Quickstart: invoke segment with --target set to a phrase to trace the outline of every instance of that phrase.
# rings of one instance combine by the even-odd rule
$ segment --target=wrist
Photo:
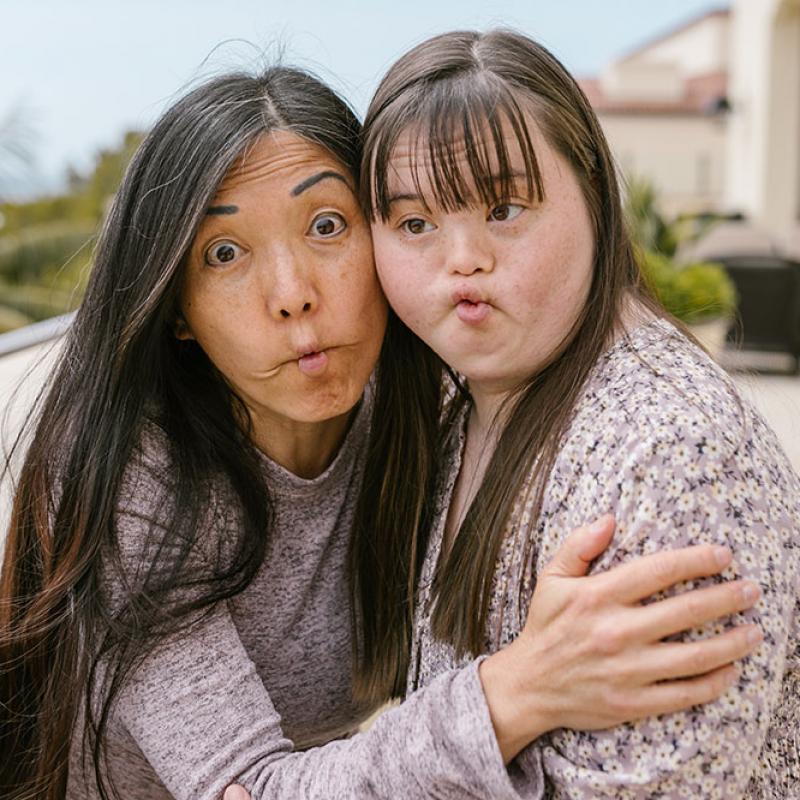
[[[504,763],[508,763],[530,742],[557,726],[547,719],[537,688],[539,683],[533,671],[531,657],[520,659],[518,651],[526,645],[519,638],[516,641],[485,659],[479,666],[479,676],[497,741]]]

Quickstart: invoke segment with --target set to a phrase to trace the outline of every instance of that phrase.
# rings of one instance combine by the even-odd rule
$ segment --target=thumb
[[[240,785],[235,784],[228,787],[224,793],[223,800],[251,800],[250,794]]]
[[[568,536],[545,569],[545,573],[566,577],[579,577],[585,575],[591,562],[596,558],[608,547],[614,532],[615,522],[613,515],[607,514],[598,519],[590,525],[577,528]]]

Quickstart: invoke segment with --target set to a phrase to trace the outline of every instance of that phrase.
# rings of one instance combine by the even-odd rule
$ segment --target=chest
[[[316,501],[288,499],[278,505],[274,526],[275,534],[269,545],[266,559],[254,581],[232,604],[232,614],[242,641],[281,718],[285,733],[300,747],[309,747],[351,732],[366,712],[351,701],[353,631],[347,575],[348,545],[355,501],[355,486]],[[305,504],[304,514],[295,512]]]

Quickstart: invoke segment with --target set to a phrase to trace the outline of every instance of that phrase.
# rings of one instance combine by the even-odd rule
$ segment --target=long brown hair
[[[359,123],[347,105],[317,79],[291,68],[275,67],[256,75],[235,73],[213,79],[190,92],[165,112],[137,151],[119,189],[98,242],[87,293],[64,343],[57,366],[27,426],[30,440],[16,488],[0,583],[0,797],[56,799],[65,797],[70,742],[81,709],[86,718],[84,752],[104,799],[109,789],[104,767],[104,735],[114,702],[129,675],[157,638],[181,629],[188,620],[244,590],[259,569],[269,540],[272,508],[257,454],[249,439],[247,409],[195,342],[179,342],[173,334],[185,256],[221,181],[242,152],[270,130],[288,130],[327,149],[358,179],[360,162]],[[125,557],[116,532],[123,475],[141,456],[138,445],[144,424],[157,427],[168,444],[167,464],[154,478],[168,488],[157,520],[144,521],[143,538],[155,544],[135,583],[121,600],[109,598],[103,570],[120,570]],[[200,572],[194,567],[204,520],[213,513],[217,489],[229,498],[240,524],[228,536],[226,562]]]
[[[623,295],[631,291],[658,313],[642,284],[623,218],[615,167],[600,125],[581,89],[557,59],[542,46],[515,31],[497,30],[486,33],[454,32],[432,38],[411,50],[392,66],[377,89],[365,119],[361,195],[370,219],[388,219],[387,174],[398,137],[409,129],[417,138],[416,170],[425,168],[435,203],[449,211],[481,202],[500,202],[507,187],[495,185],[494,172],[507,173],[508,153],[504,138],[506,128],[514,134],[524,156],[529,194],[543,197],[545,192],[525,115],[531,115],[551,147],[564,157],[578,179],[592,222],[596,243],[593,279],[585,307],[551,362],[521,385],[503,412],[506,421],[483,479],[450,552],[436,576],[433,630],[437,637],[451,643],[459,654],[480,652],[485,646],[485,629],[496,561],[515,499],[533,471],[535,512],[541,508],[543,491],[580,392],[619,321]],[[360,598],[362,613],[369,618],[365,629],[382,632],[365,641],[360,686],[389,688],[386,678],[401,642],[409,641],[410,615],[404,617],[405,628],[385,609],[411,603],[417,584],[419,555],[425,551],[430,526],[411,531],[387,520],[373,532],[371,546],[377,561],[393,558],[403,547],[414,572],[406,576],[404,595]],[[421,379],[415,376],[406,390],[407,413],[419,415],[418,427],[426,429],[438,422],[442,395],[430,386],[432,372],[441,382],[444,367],[431,352],[417,344]],[[462,385],[440,430],[440,440],[470,397]],[[436,454],[428,452],[419,472],[436,473]],[[391,584],[373,590],[388,595],[401,589]],[[469,176],[462,174],[458,158],[465,153]],[[395,335],[414,339],[407,329]],[[376,426],[392,423],[377,417]],[[423,408],[426,396],[435,398]]]

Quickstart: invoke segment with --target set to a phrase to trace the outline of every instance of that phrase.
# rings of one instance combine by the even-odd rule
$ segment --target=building
[[[623,173],[650,178],[659,190],[665,212],[696,211],[742,212],[756,225],[782,241],[800,243],[800,19],[800,0],[735,0],[730,8],[714,9],[646,43],[611,64],[598,76],[580,81],[597,112]]]
[[[731,58],[729,69],[729,97],[732,109],[727,123],[725,188],[724,199],[726,207],[741,210],[757,224],[784,243],[796,259],[800,260],[800,121],[800,0],[736,0],[733,6],[730,33]]]
[[[662,206],[666,212],[719,210],[724,204],[725,160],[728,104],[729,40],[732,14],[726,8],[709,12],[644,44],[606,67],[598,78],[581,80],[581,85],[599,116],[620,168],[625,175],[647,177],[658,188]]]

